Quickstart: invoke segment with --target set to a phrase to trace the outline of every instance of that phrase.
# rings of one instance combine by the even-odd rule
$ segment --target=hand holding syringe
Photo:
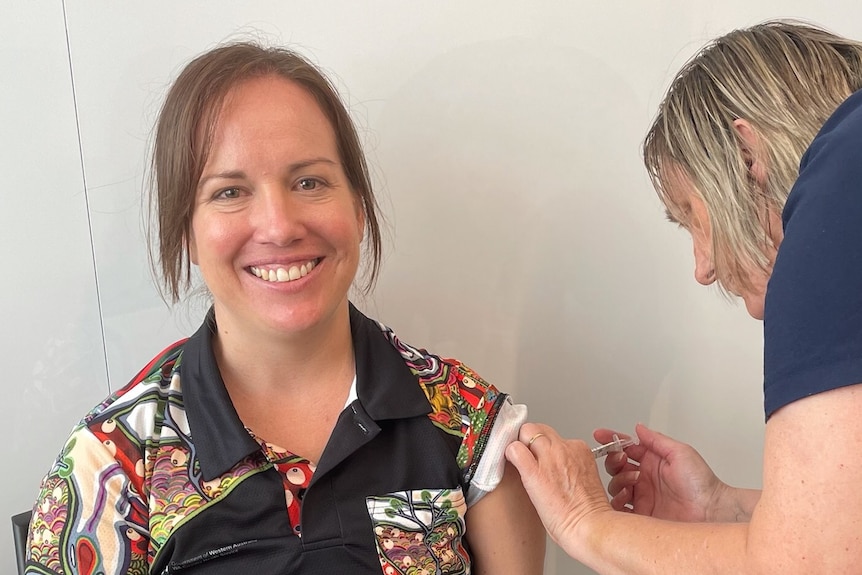
[[[630,438],[624,439],[620,439],[618,435],[614,433],[613,437],[613,441],[596,447],[591,450],[595,458],[597,459],[608,454],[608,453],[621,451],[626,447],[637,444],[636,440]]]

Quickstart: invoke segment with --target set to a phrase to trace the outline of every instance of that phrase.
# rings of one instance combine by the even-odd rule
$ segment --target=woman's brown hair
[[[209,153],[214,126],[225,97],[232,88],[247,79],[269,75],[277,75],[302,87],[314,97],[333,127],[340,159],[346,176],[364,211],[371,263],[364,288],[370,291],[379,271],[382,250],[376,203],[365,158],[356,129],[334,86],[318,68],[293,50],[276,47],[264,47],[252,42],[240,42],[222,45],[195,58],[182,71],[169,89],[157,121],[152,155],[150,205],[151,220],[150,255],[160,279],[160,287],[165,298],[176,303],[190,286],[191,278],[188,244],[196,188]]]

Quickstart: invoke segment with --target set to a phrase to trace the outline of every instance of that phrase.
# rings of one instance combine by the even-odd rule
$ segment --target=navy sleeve
[[[823,127],[802,160],[799,177],[791,192],[783,213],[784,239],[780,246],[766,295],[764,318],[764,398],[767,419],[778,409],[796,400],[825,391],[862,382],[862,92],[857,92],[841,105]]]

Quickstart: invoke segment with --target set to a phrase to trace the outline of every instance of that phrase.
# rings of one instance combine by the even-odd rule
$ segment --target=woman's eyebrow
[[[209,174],[202,176],[198,183],[198,188],[202,187],[207,181],[214,179],[242,179],[246,177],[245,171],[237,170],[231,170],[227,171]]]
[[[299,161],[294,163],[289,166],[289,171],[294,171],[308,167],[317,164],[327,164],[333,166],[337,165],[338,163],[326,157],[317,157],[306,160]]]
[[[220,179],[227,180],[240,180],[246,177],[245,171],[239,170],[228,170],[212,174],[203,175],[197,185],[200,187],[210,180]],[[311,158],[290,164],[287,168],[287,172],[291,172],[319,164],[325,164],[336,167],[339,163],[324,157],[319,158]]]
[[[245,179],[246,173],[241,170],[228,170],[221,172],[215,173],[202,176],[198,183],[198,187],[202,186],[210,180],[215,179]],[[317,157],[292,163],[288,167],[288,172],[299,170],[318,164],[324,164],[332,166],[338,165],[337,162],[325,157]]]

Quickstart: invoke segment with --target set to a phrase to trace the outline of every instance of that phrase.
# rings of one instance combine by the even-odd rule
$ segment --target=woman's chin
[[[747,298],[743,296],[743,298],[748,314],[753,318],[757,320],[763,320],[764,314],[764,303],[763,298]]]

